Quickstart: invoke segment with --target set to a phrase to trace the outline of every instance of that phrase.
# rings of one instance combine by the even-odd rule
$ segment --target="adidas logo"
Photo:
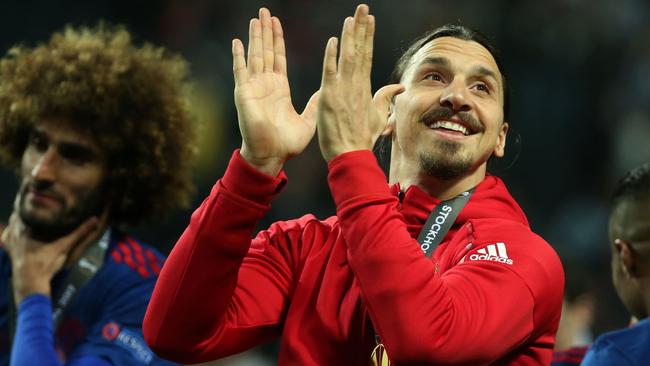
[[[508,257],[506,249],[505,244],[501,242],[494,244],[489,244],[484,248],[477,250],[477,253],[471,255],[468,259],[475,261],[482,260],[491,261],[513,265],[513,260]]]

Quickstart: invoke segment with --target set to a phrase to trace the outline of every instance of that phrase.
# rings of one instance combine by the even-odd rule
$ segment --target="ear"
[[[619,262],[623,271],[627,276],[632,277],[638,277],[638,270],[636,254],[630,244],[626,242],[621,239],[616,239],[614,242],[615,250],[617,251]]]
[[[505,154],[506,139],[509,126],[507,122],[504,121],[501,126],[497,138],[496,144],[493,152],[493,156],[500,158],[504,156]]]
[[[395,112],[394,114],[395,98],[398,96],[394,96],[391,101],[389,108],[388,117],[388,122],[386,125],[385,129],[382,131],[381,136],[391,136],[393,133],[395,129],[396,121]]]

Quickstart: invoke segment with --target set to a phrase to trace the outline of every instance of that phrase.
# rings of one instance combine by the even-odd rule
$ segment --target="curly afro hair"
[[[0,158],[12,168],[18,170],[31,131],[45,120],[56,118],[72,128],[93,137],[108,158],[108,187],[113,196],[111,223],[119,225],[133,225],[152,217],[158,217],[174,208],[187,206],[192,185],[190,174],[190,161],[194,154],[194,120],[190,114],[189,97],[188,64],[179,56],[170,54],[162,48],[146,44],[136,48],[129,33],[124,27],[100,24],[92,28],[67,26],[63,31],[53,34],[48,43],[31,48],[16,45],[0,62]]]

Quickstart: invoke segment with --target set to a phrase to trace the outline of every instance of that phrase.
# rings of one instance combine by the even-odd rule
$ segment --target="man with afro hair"
[[[182,58],[150,44],[135,46],[127,29],[101,24],[92,28],[67,28],[53,35],[48,42],[32,48],[18,46],[11,48],[0,62],[0,159],[21,178],[12,213],[0,239],[0,365],[143,365],[166,364],[151,352],[142,339],[141,322],[164,258],[158,252],[125,233],[130,227],[187,203],[191,184],[189,169],[193,143],[193,125],[188,102],[188,66]]]

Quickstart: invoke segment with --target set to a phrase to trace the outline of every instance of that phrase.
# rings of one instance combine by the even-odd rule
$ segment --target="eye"
[[[37,151],[41,152],[46,151],[48,147],[48,143],[46,139],[42,136],[38,134],[32,134],[30,137],[29,144],[34,147]]]
[[[424,77],[425,80],[429,80],[442,82],[443,80],[441,75],[437,73],[428,73],[430,74],[426,74]]]
[[[485,93],[490,94],[490,90],[486,83],[478,83],[473,87],[477,90]]]
[[[92,160],[92,153],[86,148],[73,145],[64,145],[59,148],[59,151],[62,157],[71,163],[75,165],[84,165]]]

